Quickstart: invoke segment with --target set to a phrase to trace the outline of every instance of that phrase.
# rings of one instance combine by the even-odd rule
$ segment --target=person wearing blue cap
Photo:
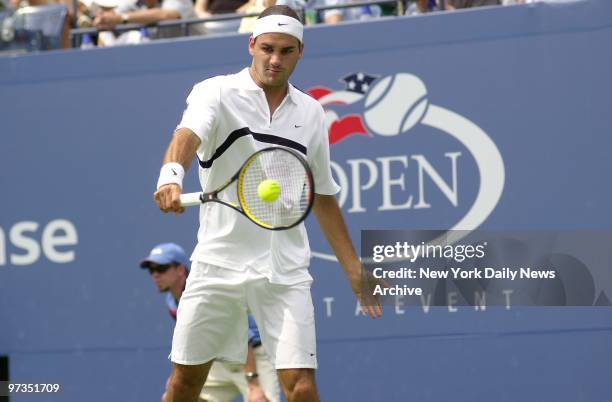
[[[249,336],[248,354],[246,365],[218,361],[213,364],[205,384],[200,394],[200,402],[231,402],[241,393],[245,402],[280,402],[280,390],[276,372],[272,364],[261,346],[261,341],[258,329],[253,318],[249,314],[248,318]],[[163,243],[154,247],[146,258],[140,262],[140,267],[149,270],[151,276],[160,292],[166,293],[166,303],[171,316],[176,320],[178,305],[184,289],[189,273],[189,261],[182,247],[174,243]]]

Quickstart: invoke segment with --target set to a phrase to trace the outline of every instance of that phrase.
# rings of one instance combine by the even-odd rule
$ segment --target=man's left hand
[[[363,268],[360,263],[358,268],[351,271],[348,277],[349,282],[352,289],[359,301],[363,313],[373,318],[378,318],[382,316],[382,309],[378,295],[374,295],[373,293],[377,285],[384,287],[390,286],[385,281],[376,278],[368,271]]]

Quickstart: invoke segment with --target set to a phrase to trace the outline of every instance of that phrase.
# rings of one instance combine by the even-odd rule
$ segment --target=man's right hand
[[[177,184],[168,184],[163,186],[152,195],[159,209],[165,213],[170,212],[174,212],[179,214],[184,212],[185,208],[181,206],[180,200],[180,196],[182,192],[181,187]]]

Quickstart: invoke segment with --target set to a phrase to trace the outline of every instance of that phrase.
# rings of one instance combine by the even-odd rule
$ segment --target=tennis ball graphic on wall
[[[427,110],[428,103],[426,86],[417,76],[405,73],[401,73],[385,77],[378,81],[367,94],[364,110],[364,120],[369,131],[382,136],[394,136],[406,132],[421,121]]]

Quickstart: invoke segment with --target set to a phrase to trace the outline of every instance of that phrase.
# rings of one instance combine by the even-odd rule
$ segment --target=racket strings
[[[281,148],[258,153],[244,171],[240,183],[242,195],[243,208],[248,215],[259,223],[271,228],[279,228],[291,226],[302,219],[309,209],[311,194],[311,182],[308,172],[300,160],[293,154]],[[268,202],[263,200],[258,193],[258,186],[265,180],[275,180],[279,184],[280,194],[276,200]]]

